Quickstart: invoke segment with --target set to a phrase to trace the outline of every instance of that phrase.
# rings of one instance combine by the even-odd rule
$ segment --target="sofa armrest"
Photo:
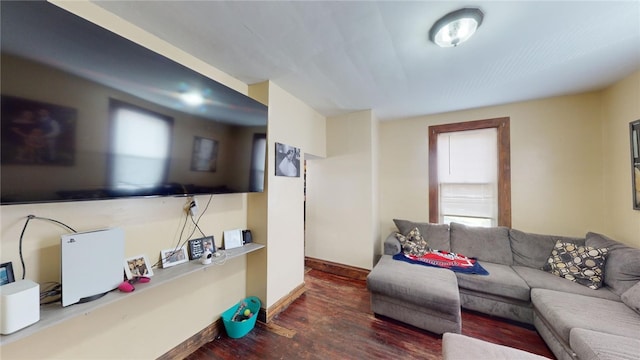
[[[384,244],[384,254],[387,255],[394,255],[401,252],[402,250],[400,243],[395,236],[396,232],[393,232],[385,239]]]

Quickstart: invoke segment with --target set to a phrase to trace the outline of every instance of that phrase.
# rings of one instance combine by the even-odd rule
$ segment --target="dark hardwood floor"
[[[309,270],[305,277],[307,291],[268,324],[258,322],[253,330],[243,338],[233,339],[223,335],[203,346],[188,356],[187,360],[220,359],[363,359],[368,358],[441,359],[442,341],[440,336],[385,318],[374,317],[370,310],[369,297],[365,281],[350,279],[316,270]],[[509,346],[552,358],[552,354],[535,330],[473,312],[462,311],[463,334],[495,343]]]

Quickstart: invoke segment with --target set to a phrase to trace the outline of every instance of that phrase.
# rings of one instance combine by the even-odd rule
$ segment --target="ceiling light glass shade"
[[[454,47],[464,42],[470,38],[481,24],[484,15],[480,9],[474,8],[463,8],[450,13],[439,19],[432,27],[429,32],[429,39],[440,47]]]

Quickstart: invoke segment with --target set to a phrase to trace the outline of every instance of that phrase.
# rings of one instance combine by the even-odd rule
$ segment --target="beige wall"
[[[138,294],[133,292],[130,298],[55,326],[27,338],[1,347],[0,354],[3,359],[17,359],[66,358],[70,359],[109,358],[156,358],[215,321],[222,312],[247,295],[247,257],[239,257],[219,266]],[[152,198],[147,199],[4,206],[0,207],[1,223],[0,237],[1,261],[13,261],[18,278],[22,275],[18,253],[18,239],[27,214],[60,220],[80,231],[118,226],[125,230],[127,257],[145,253],[153,261],[158,260],[160,250],[174,247],[184,216],[183,208],[186,200],[182,198]],[[115,17],[92,4],[84,2],[64,2],[73,11],[200,72],[240,92],[247,93],[247,86],[147,33]],[[24,252],[28,278],[40,282],[59,279],[59,236],[67,230],[48,222],[33,220],[29,224],[24,241]],[[247,195],[216,195],[199,225],[205,233],[214,235],[219,247],[223,230],[247,227]],[[202,212],[209,197],[197,197]]]
[[[584,235],[586,231],[603,228],[603,184],[601,172],[602,154],[600,111],[600,97],[596,92],[581,95],[560,97],[395,121],[382,124],[380,132],[381,162],[381,233],[387,233],[394,228],[391,219],[398,218],[427,221],[428,217],[428,149],[427,129],[429,125],[502,117],[511,117],[512,226],[526,231],[568,235]]]
[[[0,357],[10,359],[33,358],[153,358],[161,355],[216,320],[222,312],[246,295],[246,259],[241,257],[229,261],[222,266],[216,267],[142,293],[132,293],[129,298],[53,327],[22,340],[0,347]],[[182,198],[151,198],[134,200],[112,200],[32,205],[1,206],[1,244],[2,262],[12,261],[17,278],[22,276],[18,252],[18,241],[26,215],[32,214],[62,221],[79,231],[121,226],[125,231],[126,241],[125,256],[146,254],[151,262],[159,260],[160,250],[175,247],[184,218],[182,208],[186,201]],[[31,220],[25,234],[23,248],[27,269],[26,278],[39,282],[59,281],[60,265],[60,235],[69,232],[59,226],[42,220]],[[205,233],[214,235],[219,244],[224,229],[243,228],[246,222],[245,195],[214,196],[212,203],[200,222],[200,226]],[[131,344],[132,337],[145,346],[114,346],[114,344]],[[209,197],[198,197],[202,210]],[[167,314],[172,314],[172,320],[167,322]]]
[[[268,188],[266,205],[268,215],[266,228],[268,241],[267,245],[266,258],[260,268],[251,264],[249,282],[259,285],[259,281],[252,281],[254,276],[261,278],[266,277],[266,307],[271,306],[304,282],[304,177],[276,177],[274,165],[275,159],[275,141],[302,149],[301,167],[304,162],[304,154],[311,154],[315,156],[326,156],[325,147],[326,131],[325,118],[305,104],[273,83],[269,83],[268,90],[269,112],[267,180]],[[253,256],[249,259],[253,261]]]
[[[383,237],[395,228],[391,219],[400,218],[421,221],[428,220],[428,150],[427,129],[429,125],[502,117],[511,117],[512,226],[521,230],[546,234],[582,236],[589,230],[608,234],[625,243],[638,244],[639,212],[631,210],[628,123],[640,117],[638,101],[640,97],[637,73],[605,91],[559,97],[421,117],[382,123],[380,127],[380,180],[381,184],[380,225]]]
[[[306,221],[306,256],[367,269],[372,269],[378,237],[377,216],[377,201],[378,197],[377,180],[377,121],[373,116],[371,111],[362,111],[327,119],[327,159],[316,159],[308,161]]]
[[[622,239],[631,244],[640,247],[640,211],[632,209],[631,165],[629,123],[640,118],[640,71],[606,89],[603,93],[603,103],[602,122],[604,149],[603,155],[604,195],[606,234],[616,239]]]

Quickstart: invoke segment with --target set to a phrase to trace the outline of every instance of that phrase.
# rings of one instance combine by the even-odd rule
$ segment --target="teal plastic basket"
[[[247,298],[239,302],[235,305],[222,313],[221,317],[226,331],[230,338],[241,338],[250,332],[254,327],[257,320],[258,313],[261,306],[261,302],[259,298],[255,297],[247,297]],[[234,316],[243,303],[246,304],[246,308],[250,310],[253,315],[248,319],[241,321],[234,321]]]

